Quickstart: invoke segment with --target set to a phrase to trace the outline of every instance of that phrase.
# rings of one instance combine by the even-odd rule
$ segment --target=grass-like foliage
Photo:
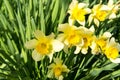
[[[120,47],[120,8],[120,1],[116,0],[59,0],[0,0],[0,80],[91,80],[120,80],[120,53],[119,55]]]

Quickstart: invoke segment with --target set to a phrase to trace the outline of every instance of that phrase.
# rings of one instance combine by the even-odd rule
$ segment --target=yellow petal
[[[94,26],[92,26],[88,29],[92,32],[95,32],[95,30]]]
[[[49,70],[47,76],[49,78],[53,78],[54,74],[53,70]]]
[[[55,35],[56,34],[52,33],[48,36],[47,37],[49,40],[54,39]]]
[[[120,44],[116,42],[115,43],[115,38],[113,36],[110,40],[109,44],[108,45],[108,46],[112,46],[116,48],[117,48],[118,51],[120,51]]]
[[[96,19],[94,19],[94,23],[98,26],[96,27],[99,27],[99,21]]]
[[[113,19],[117,17],[115,13],[111,13],[113,14],[110,14],[109,19]]]
[[[90,47],[94,52],[95,47],[96,49],[97,44],[93,41]]]
[[[103,35],[103,37],[108,38],[109,38],[113,35],[109,32],[105,32]]]
[[[109,0],[108,2],[108,6],[112,6],[113,4],[113,0]]]
[[[43,57],[43,56],[39,54],[41,53],[38,53],[35,49],[32,53],[32,58],[36,61],[40,61]]]
[[[87,54],[88,50],[88,48],[82,48],[81,52],[84,54]]]
[[[85,10],[87,14],[90,13],[91,13],[91,9],[87,8],[85,8]]]
[[[83,3],[79,3],[78,6],[79,9],[83,8],[88,4]]]
[[[44,34],[42,31],[38,30],[37,29],[34,33],[35,38],[39,39],[46,36]]]
[[[110,57],[111,62],[116,63],[120,63],[120,58],[112,59]]]
[[[64,44],[58,40],[53,40],[52,44],[53,46],[53,50],[56,52],[58,52],[62,50],[64,46]]]
[[[74,54],[78,54],[80,52],[81,48],[82,47],[76,46],[76,51],[75,49]]]
[[[91,14],[88,19],[89,25],[90,25],[93,19],[93,15]]]
[[[65,37],[64,34],[59,34],[57,38],[57,40],[62,41],[63,41]]]
[[[64,32],[65,30],[69,30],[69,26],[71,26],[67,23],[63,24],[59,24],[58,29],[58,31],[60,31]]]
[[[115,39],[113,36],[110,40],[109,44],[107,45],[114,46],[116,45]]]
[[[63,78],[64,78],[61,74],[58,79],[59,80],[63,80]]]
[[[32,39],[34,40],[31,40],[25,43],[25,47],[28,49],[32,49],[35,48],[36,44],[37,44],[37,40],[36,39]]]
[[[78,3],[78,1],[76,0],[72,0],[71,5],[70,3],[69,9],[71,9],[75,7]]]
[[[55,65],[55,63],[53,63],[49,65],[48,68],[53,68]]]
[[[51,63],[53,56],[53,52],[50,52],[52,53],[48,54],[48,56],[50,60]]]
[[[54,58],[54,62],[57,64],[62,64],[63,61],[62,60],[58,58]]]
[[[71,26],[73,25],[75,20],[70,17],[72,16],[70,16],[68,21]]]
[[[63,64],[62,66],[63,68],[63,72],[67,72],[68,73],[70,71],[67,67],[67,66]]]
[[[66,39],[64,42],[67,47],[69,44],[68,40]]]
[[[92,54],[98,54],[100,51],[100,49],[97,44],[93,41],[91,46],[90,47],[92,50]]]
[[[69,47],[66,45],[64,45],[64,49],[63,49],[65,53],[66,53],[70,52],[68,50]]]
[[[85,26],[85,21],[86,20],[82,21],[77,20],[79,24],[82,24],[80,25]]]
[[[73,25],[71,26],[70,24],[66,23],[64,24],[59,24],[58,29],[58,31],[61,31],[68,34],[72,31],[76,29],[77,29],[77,27]]]
[[[107,11],[111,9],[106,5],[102,5],[100,9],[100,10],[104,10]]]

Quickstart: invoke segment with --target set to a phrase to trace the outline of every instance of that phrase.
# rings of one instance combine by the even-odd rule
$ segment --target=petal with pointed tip
[[[80,52],[81,48],[82,47],[76,46],[76,51],[75,49],[74,54],[78,54]]]
[[[79,3],[78,6],[79,9],[83,8],[87,5],[84,3]]]
[[[108,6],[112,6],[113,4],[113,0],[109,0],[108,2]]]
[[[88,48],[82,48],[81,52],[84,54],[87,54],[88,50],[87,52]]]
[[[82,21],[77,20],[78,22],[79,23],[83,26],[85,26],[85,21],[86,20]]]
[[[99,27],[99,21],[96,19],[94,19],[94,23],[98,26],[96,27]]]
[[[93,15],[91,14],[88,19],[89,25],[90,25],[93,19]]]
[[[25,47],[28,49],[32,49],[35,48],[36,44],[37,44],[37,40],[36,39],[32,39],[34,40],[31,40],[25,43]]]
[[[43,57],[43,55],[42,55],[35,50],[32,52],[32,58],[36,61],[40,61]]]
[[[64,46],[64,44],[58,40],[53,40],[52,44],[53,46],[53,50],[56,52],[58,52],[62,50]]]
[[[103,37],[108,38],[109,38],[113,35],[109,32],[105,32],[103,35]]]
[[[38,30],[37,29],[34,33],[35,38],[40,39],[41,37],[45,37],[44,33],[42,31]]]
[[[53,52],[51,53],[49,53],[48,56],[50,60],[51,63],[53,56]]]
[[[115,13],[112,13],[109,17],[109,19],[113,19],[117,17]]]
[[[87,8],[85,8],[85,11],[88,13],[86,14],[91,13],[91,9]]]
[[[71,18],[71,17],[70,15],[68,22],[69,20],[69,24],[72,26],[73,25],[75,20]]]
[[[62,64],[63,61],[61,59],[57,58],[55,58],[54,61],[56,64]]]
[[[112,59],[110,57],[111,62],[116,63],[120,63],[120,58]]]

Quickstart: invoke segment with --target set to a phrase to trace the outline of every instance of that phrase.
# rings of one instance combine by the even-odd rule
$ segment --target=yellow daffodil
[[[92,54],[97,54],[104,51],[107,44],[107,42],[111,36],[111,33],[109,32],[105,32],[104,34],[97,37],[94,37],[93,41],[90,47],[92,50]]]
[[[67,67],[67,66],[63,64],[63,61],[58,58],[55,58],[54,61],[56,63],[52,63],[52,64],[48,66],[49,72],[48,73],[48,77],[54,77],[58,79],[59,80],[63,80],[63,73],[68,73],[70,71]]]
[[[88,46],[89,48],[95,36],[93,35],[94,33],[94,27],[92,27],[89,29],[84,27],[80,27],[83,28],[82,31],[83,33],[81,35],[83,39],[84,44],[83,45],[81,48],[81,52],[84,54],[86,54],[88,50]]]
[[[44,36],[46,35],[42,33],[44,32],[37,30],[36,30],[34,34],[34,35],[36,39],[33,39],[27,42],[26,41],[25,47],[28,49],[33,49],[34,47],[34,51],[32,53],[32,58],[36,61],[40,61],[43,57],[47,55],[50,59],[51,62],[52,57],[54,52],[57,52],[63,49],[64,45],[59,41],[54,39],[54,34],[48,35],[50,36]]]
[[[89,16],[88,20],[90,25],[92,21],[93,20],[96,25],[99,26],[99,21],[103,21],[107,18],[108,14],[109,9],[110,10],[108,6],[107,5],[97,4],[98,5],[94,5],[91,13]]]
[[[64,41],[65,45],[72,46],[74,46],[81,43],[82,45],[82,36],[81,38],[80,33],[81,33],[78,27],[69,25],[68,23],[64,24],[60,24],[58,27],[58,31],[64,32],[60,34],[59,34],[58,38],[60,38]]]
[[[109,19],[111,19],[116,18],[116,14],[119,9],[118,6],[119,8],[118,4],[114,4],[114,1],[113,0],[109,0],[107,5],[110,9],[109,14]]]
[[[96,41],[97,45],[99,46],[102,51],[104,51],[107,44],[107,42],[112,35],[110,32],[105,32],[103,35],[98,37]]]
[[[116,4],[112,4],[114,3],[113,0],[109,0],[107,5],[102,5],[101,3],[96,5],[95,4],[92,10],[92,12],[89,16],[88,20],[89,22],[89,26],[91,24],[92,20],[93,20],[96,25],[99,26],[99,22],[102,21],[104,21],[106,19],[111,19],[116,18],[116,14],[119,9],[117,4],[115,5]]]
[[[116,63],[120,63],[120,59],[118,58],[120,49],[119,50],[120,46],[119,44],[115,42],[115,38],[111,38],[110,41],[108,41],[106,46],[105,49],[104,53],[107,57],[108,58],[113,62]]]
[[[69,11],[68,11],[70,15],[69,20],[70,25],[72,25],[74,22],[74,20],[77,20],[80,24],[84,26],[85,24],[85,15],[90,13],[92,11],[88,8],[86,8],[86,5],[88,4],[82,3],[78,3],[78,1],[77,0],[73,0],[69,7]]]
[[[65,45],[69,47],[74,46],[82,46],[83,44],[83,39],[81,35],[81,31],[82,33],[83,29],[81,29],[75,26],[70,25],[68,23],[64,24],[60,24],[58,28],[58,31],[64,32],[58,35],[59,40],[61,40]]]
[[[96,43],[96,36],[92,42],[91,46],[90,46],[92,54],[97,54],[101,52],[100,48],[99,47]]]

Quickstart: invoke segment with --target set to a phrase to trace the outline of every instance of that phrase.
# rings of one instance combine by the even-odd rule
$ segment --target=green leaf
[[[13,9],[11,5],[8,0],[3,0],[6,6],[9,13],[9,17],[11,21],[12,20],[14,19]]]
[[[13,65],[17,66],[17,63],[10,57],[11,56],[7,54],[4,50],[0,50],[0,53],[2,53],[0,56],[4,56],[2,57],[0,57],[1,60],[0,61],[3,61],[6,65],[6,62],[8,66],[8,63],[5,61],[8,60],[8,62],[9,62]]]
[[[40,26],[41,30],[45,33],[45,21],[43,9],[43,0],[39,0],[39,10],[40,22]]]
[[[107,75],[103,76],[100,80],[108,80],[112,78],[119,77],[120,75],[120,70],[116,70],[118,71],[115,71],[111,73],[110,73]]]
[[[59,0],[55,0],[55,2],[52,13],[52,23],[56,22],[55,21],[58,16],[56,15],[58,15],[59,5]]]
[[[87,75],[80,80],[86,80],[93,79],[94,80],[98,75],[99,77],[99,74],[103,71],[107,70],[111,70],[117,66],[118,66],[118,64],[112,63],[109,64],[100,68],[92,68],[89,73],[90,74],[85,74]]]
[[[23,25],[20,13],[19,9],[18,11],[18,15],[17,13],[16,16],[18,24],[21,37],[23,43],[24,41],[25,43],[25,38],[24,33],[25,35],[25,31],[24,27],[26,26]]]
[[[30,9],[29,5],[26,9],[26,25],[27,23],[26,32],[26,39],[29,40],[30,40],[31,35],[32,31],[31,30],[31,26],[30,13]]]
[[[22,49],[21,54],[23,58],[25,63],[27,63],[27,53],[23,50],[25,49]]]

